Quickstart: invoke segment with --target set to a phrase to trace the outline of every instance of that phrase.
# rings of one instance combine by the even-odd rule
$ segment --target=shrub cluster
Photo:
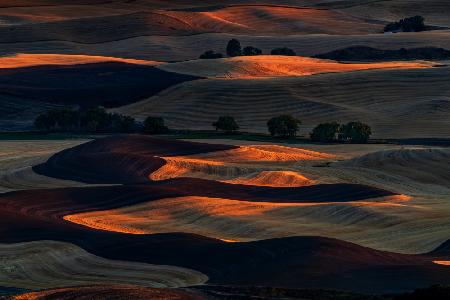
[[[292,137],[296,136],[299,129],[299,125],[301,125],[301,121],[291,115],[281,115],[276,117],[271,118],[267,123],[268,130],[271,136],[288,137]]]
[[[228,43],[226,47],[226,53],[228,57],[245,56],[249,56],[262,55],[263,53],[261,49],[251,46],[247,46],[242,49],[241,43],[236,39],[231,39]],[[279,55],[292,56],[296,56],[295,51],[289,48],[285,47],[276,48],[271,51],[271,55]],[[222,58],[223,56],[221,53],[217,53],[212,50],[208,50],[199,56],[200,59],[213,59]]]
[[[402,19],[396,22],[393,22],[386,25],[384,29],[384,32],[399,32],[397,31],[406,32],[416,32],[425,31],[426,29],[425,22],[424,24],[425,19],[421,16],[418,15],[416,16]]]
[[[229,57],[241,56],[242,54],[242,48],[240,42],[236,39],[231,39],[228,43],[226,48],[226,52]]]
[[[317,125],[310,134],[311,141],[324,142],[334,142],[367,143],[372,133],[370,126],[359,121],[355,121],[344,124],[340,124],[336,122],[324,123]],[[299,130],[299,125],[301,125],[301,121],[291,115],[282,115],[271,118],[267,123],[268,130],[271,135],[275,137],[295,137]],[[239,130],[239,126],[232,116],[221,116],[217,121],[212,124],[216,129],[228,133],[232,133]]]
[[[370,137],[372,133],[370,126],[361,122],[355,121],[357,122],[350,122],[346,124],[340,124],[336,122],[327,123],[323,123],[316,126],[310,134],[311,140],[319,142],[327,142],[344,141],[354,143],[366,143]]]
[[[392,60],[418,60],[422,59],[429,60],[446,60],[450,59],[450,51],[443,48],[432,47],[410,48],[403,48],[392,50],[393,49],[386,50],[373,48],[365,46],[352,46],[345,48],[331,51],[331,52],[315,55],[314,58],[351,61],[375,61],[379,60],[383,61]]]
[[[216,53],[212,50],[210,50],[205,52],[198,58],[203,59],[214,59],[223,58],[223,55],[220,53]]]
[[[58,132],[82,131],[87,132],[120,132],[127,133],[134,132],[139,128],[134,118],[115,113],[109,113],[102,107],[96,107],[85,110],[74,110],[70,108],[53,109],[41,114],[35,119],[34,124],[38,130]]]
[[[251,46],[247,46],[242,49],[240,42],[236,39],[233,39],[228,42],[226,49],[227,54],[229,57],[242,56],[249,56],[260,55],[262,54],[262,50],[258,48]]]
[[[212,123],[212,126],[215,127],[216,131],[222,131],[226,133],[232,133],[238,131],[240,127],[238,125],[234,118],[230,116],[220,116],[217,121]]]
[[[34,125],[39,130],[50,132],[81,132],[104,133],[126,133],[141,132],[147,134],[164,134],[170,132],[169,128],[165,124],[164,119],[160,117],[150,116],[145,119],[143,123],[138,123],[134,118],[116,113],[109,113],[102,107],[97,107],[84,110],[74,110],[70,108],[53,109],[39,115],[35,120]],[[372,133],[369,125],[359,122],[350,122],[346,124],[340,124],[336,122],[318,124],[310,134],[311,141],[321,142],[333,142],[338,141],[356,143],[366,143]],[[286,137],[291,138],[297,135],[301,121],[293,116],[288,114],[272,117],[267,123],[267,127],[270,134],[275,137]],[[221,131],[228,134],[236,133],[240,128],[238,124],[234,118],[230,116],[220,116],[212,125],[217,131]]]
[[[143,129],[144,133],[153,134],[162,134],[167,133],[169,132],[169,128],[165,125],[164,119],[160,117],[152,117],[150,116],[145,119]]]
[[[109,113],[102,107],[97,107],[84,110],[76,110],[69,108],[51,109],[39,115],[34,122],[36,129],[49,132],[81,132],[104,133],[126,133],[141,132],[151,134],[161,134],[169,132],[168,126],[165,126],[163,118],[150,116],[146,118],[143,124],[138,122],[132,117],[116,113]]]

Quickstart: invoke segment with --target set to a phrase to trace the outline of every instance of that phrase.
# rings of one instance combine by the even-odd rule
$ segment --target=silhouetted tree
[[[60,109],[52,109],[46,112],[39,115],[35,120],[34,124],[37,129],[42,130],[69,131],[75,129],[78,125],[79,116],[78,112],[73,110],[69,108],[62,108]]]
[[[78,112],[73,110],[69,108],[65,108],[55,111],[51,111],[51,114],[54,113],[56,119],[57,127],[64,131],[71,130],[77,127],[79,115]]]
[[[239,127],[237,123],[233,117],[229,116],[220,116],[216,122],[212,123],[212,127],[213,126],[217,129],[215,130],[220,130],[225,132],[227,133],[231,133],[236,131],[239,130]]]
[[[56,120],[50,116],[51,115],[47,112],[41,114],[35,119],[34,124],[34,126],[39,130],[47,131],[54,130],[56,126]]]
[[[311,140],[319,142],[331,142],[336,140],[337,139],[340,127],[340,124],[336,122],[333,122],[329,123],[323,123],[316,126],[310,134]]]
[[[59,109],[53,109],[41,114],[36,118],[34,123],[36,128],[40,130],[53,131],[79,131],[102,132],[132,132],[136,131],[138,126],[134,118],[115,113],[109,113],[102,107],[95,107],[85,111],[73,110],[69,108]]]
[[[242,55],[247,56],[251,56],[260,55],[262,54],[262,50],[258,48],[251,46],[246,46],[248,47],[244,47],[244,49],[242,51]]]
[[[416,16],[402,19],[397,22],[393,22],[386,25],[384,29],[384,32],[394,32],[398,31],[407,32],[416,32],[425,31],[426,27],[424,23],[425,19],[421,16],[418,15]]]
[[[271,55],[277,55],[292,56],[296,56],[296,55],[295,51],[291,49],[286,47],[281,47],[283,48],[276,48],[271,51]]]
[[[228,43],[227,45],[226,52],[228,56],[233,57],[242,55],[242,50],[240,42],[236,39],[231,39]]]
[[[272,136],[290,137],[294,137],[297,133],[299,129],[299,126],[302,122],[291,115],[282,115],[277,117],[272,118],[267,122],[268,130]]]
[[[205,52],[198,58],[203,59],[216,59],[221,58],[224,56],[220,53],[216,53],[212,50],[210,50]]]
[[[91,132],[104,131],[109,127],[111,121],[111,117],[106,111],[103,107],[94,107],[96,108],[91,108],[81,114],[81,127],[86,130]]]
[[[169,130],[167,126],[165,126],[165,123],[163,118],[159,117],[152,117],[150,116],[145,119],[144,124],[144,132],[150,134],[160,134],[167,133]]]
[[[125,116],[120,114],[114,113],[109,115],[109,125],[107,131],[116,132],[130,133],[134,132],[139,128],[135,119],[129,116]]]
[[[352,143],[367,143],[368,139],[369,139],[372,132],[370,126],[361,122],[350,122],[346,124],[341,126],[340,131],[340,139],[344,140],[345,141],[349,141]]]
[[[138,126],[136,121],[133,117],[127,116],[121,116],[121,132],[130,133],[130,132],[134,132],[137,130]]]

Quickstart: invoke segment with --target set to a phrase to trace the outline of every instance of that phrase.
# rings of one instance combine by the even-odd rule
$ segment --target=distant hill
[[[414,48],[408,49],[402,48],[398,50],[385,50],[364,46],[353,46],[313,56],[316,58],[351,61],[358,61],[391,60],[416,60],[420,59],[429,60],[443,60],[450,59],[450,50],[444,49],[445,48],[430,47]]]

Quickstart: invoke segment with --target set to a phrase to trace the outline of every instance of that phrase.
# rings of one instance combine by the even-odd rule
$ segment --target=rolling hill
[[[1,0],[0,7],[0,296],[15,299],[264,299],[397,299],[395,294],[433,286],[424,293],[449,293],[439,286],[450,284],[450,152],[448,148],[450,121],[450,2],[446,0],[222,0],[41,0]],[[62,133],[55,124],[55,132],[32,132],[34,119],[46,110],[65,107],[83,110],[101,105],[109,112],[131,116],[138,121],[135,134],[111,135],[76,130]],[[338,143],[318,143],[306,140],[314,125],[329,122],[363,121],[371,126],[373,140],[366,144]],[[302,120],[298,139],[286,140],[266,136],[268,119],[288,113]],[[417,15],[425,17],[425,32],[383,33],[386,24]],[[171,132],[157,138],[144,134],[142,121],[149,116],[163,117]],[[219,116],[234,116],[243,134],[232,135],[209,132]],[[226,45],[232,38],[240,41],[242,48],[250,46],[261,48],[263,55],[227,57]],[[269,55],[272,49],[289,46],[297,56]],[[210,50],[225,56],[219,59],[199,59],[200,54]]]
[[[221,115],[233,115],[244,131],[266,132],[266,122],[272,117],[289,112],[302,120],[301,135],[307,135],[314,126],[322,122],[360,120],[372,125],[374,137],[381,138],[389,138],[448,137],[449,108],[447,95],[449,87],[447,78],[450,74],[447,67],[440,68],[408,70],[374,70],[309,76],[268,79],[239,79],[235,80],[213,79],[192,81],[172,87],[149,99],[119,108],[116,111],[141,119],[148,115],[157,115],[165,118],[168,125],[173,128],[211,129],[211,124]]]

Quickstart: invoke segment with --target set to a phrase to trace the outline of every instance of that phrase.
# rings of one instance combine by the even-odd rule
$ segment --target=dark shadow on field
[[[9,69],[0,69],[0,91],[4,94],[56,104],[77,105],[83,107],[100,105],[108,107],[122,106],[151,96],[173,85],[186,81],[200,79],[193,76],[167,72],[152,66],[115,62],[103,62],[65,66],[39,66]]]

